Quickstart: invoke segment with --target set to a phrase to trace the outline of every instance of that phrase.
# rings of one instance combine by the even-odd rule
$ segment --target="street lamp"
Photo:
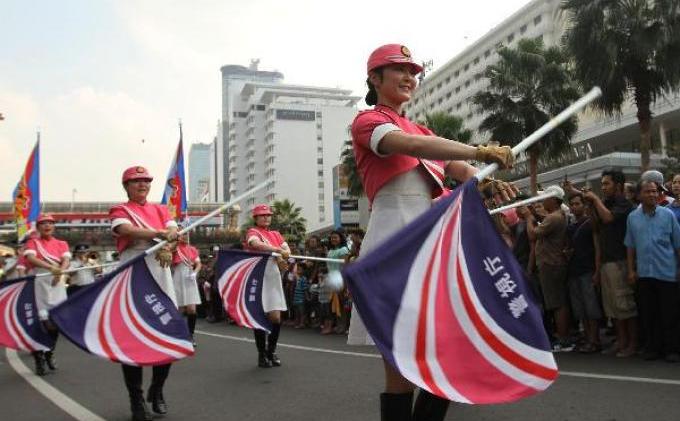
[[[74,210],[75,194],[76,196],[77,190],[76,188],[73,188],[72,191],[71,209],[71,212],[75,211]]]

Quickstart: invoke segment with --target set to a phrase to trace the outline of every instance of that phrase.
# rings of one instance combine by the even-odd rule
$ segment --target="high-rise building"
[[[203,202],[207,201],[209,197],[210,171],[210,158],[211,144],[196,143],[191,145],[189,153],[189,189],[188,200],[193,203],[198,202]]]
[[[259,60],[252,60],[249,67],[238,65],[226,65],[221,68],[222,80],[222,108],[221,123],[215,140],[213,144],[213,154],[211,161],[212,182],[210,188],[210,197],[212,201],[223,202],[229,200],[229,153],[228,142],[231,132],[230,127],[235,118],[247,111],[234,106],[238,101],[238,96],[244,85],[250,82],[256,82],[277,84],[282,82],[283,74],[276,71],[258,71]]]
[[[349,138],[348,128],[357,112],[356,103],[361,98],[351,95],[351,91],[342,89],[283,84],[279,79],[273,83],[239,81],[240,91],[231,90],[237,85],[232,80],[229,92],[232,96],[228,102],[229,120],[223,120],[223,133],[228,133],[226,155],[228,160],[223,167],[228,168],[229,177],[226,183],[229,187],[227,196],[232,198],[269,179],[267,187],[239,204],[243,210],[242,221],[249,216],[249,211],[256,203],[287,199],[302,208],[302,216],[306,218],[308,231],[314,231],[333,224],[333,201],[332,168],[338,164],[343,145]]]
[[[558,45],[568,25],[568,15],[561,10],[561,0],[533,0],[488,32],[442,66],[428,74],[405,109],[409,118],[420,121],[425,120],[425,113],[442,112],[462,117],[466,128],[474,130],[473,143],[479,143],[487,140],[491,134],[477,131],[486,114],[472,104],[472,98],[475,94],[488,88],[489,82],[483,75],[487,66],[495,63],[500,59],[496,51],[500,46],[516,46],[518,40],[524,38],[542,38],[546,46]],[[579,129],[572,141],[574,149],[572,154],[566,154],[562,160],[545,160],[539,168],[539,182],[546,184],[559,182],[566,176],[578,183],[588,183],[599,180],[602,169],[610,167],[619,168],[633,177],[639,174],[640,158],[637,148],[639,137],[635,107],[630,100],[624,107],[621,116],[605,117],[596,112],[587,111],[579,115]],[[651,156],[652,166],[658,166],[668,141],[680,137],[680,95],[676,93],[656,102],[652,107],[655,123],[653,137],[658,139],[656,153]],[[528,170],[526,162],[520,162],[508,175],[520,188],[528,185]]]

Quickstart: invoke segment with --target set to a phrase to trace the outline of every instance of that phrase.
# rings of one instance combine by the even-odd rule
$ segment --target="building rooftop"
[[[257,76],[262,77],[262,76],[283,79],[284,75],[280,72],[276,71],[262,71],[255,69],[251,69],[247,67],[240,65],[223,65],[220,69],[223,76],[232,75]]]

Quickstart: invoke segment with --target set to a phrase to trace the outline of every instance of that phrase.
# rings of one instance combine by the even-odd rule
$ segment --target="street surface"
[[[378,395],[383,385],[382,364],[373,347],[347,346],[343,336],[322,336],[311,330],[282,329],[278,353],[284,364],[281,368],[261,369],[256,367],[256,353],[251,331],[226,325],[199,322],[196,336],[198,343],[197,356],[173,365],[165,391],[170,413],[163,420],[197,420],[318,421],[323,420],[354,421],[379,420]],[[564,421],[627,421],[639,420],[680,421],[680,365],[662,362],[645,362],[638,358],[624,360],[606,355],[558,354],[561,377],[549,390],[538,396],[514,404],[487,406],[452,405],[447,420],[466,421],[516,421],[539,420]],[[129,406],[120,368],[116,365],[86,354],[61,337],[57,347],[58,371],[39,379],[32,374],[33,362],[31,356],[0,350],[0,403],[2,420],[63,420],[84,419],[129,420]],[[23,376],[17,373],[23,369],[21,362],[31,370]],[[145,388],[150,380],[150,369],[145,369]],[[33,381],[50,399],[30,385]]]

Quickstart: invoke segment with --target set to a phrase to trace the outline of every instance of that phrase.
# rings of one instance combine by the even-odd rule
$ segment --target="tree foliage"
[[[472,131],[464,128],[464,120],[458,116],[448,114],[444,112],[435,112],[430,114],[425,114],[425,120],[422,124],[432,130],[436,135],[447,139],[456,140],[463,143],[469,143],[472,136]]]
[[[349,140],[344,143],[344,148],[341,154],[341,158],[342,170],[348,179],[348,193],[350,196],[359,197],[364,194],[362,180],[357,168],[356,161],[351,140]]]
[[[558,47],[545,48],[541,39],[520,39],[515,48],[501,47],[498,51],[500,59],[497,63],[487,67],[484,74],[490,83],[488,90],[477,93],[473,98],[473,103],[487,114],[480,126],[480,130],[491,132],[491,139],[506,145],[514,146],[580,97],[580,91],[576,83],[572,78],[567,54]],[[577,129],[577,118],[573,117],[549,133],[538,143],[528,150],[530,161],[531,188],[534,193],[537,189],[537,164],[540,157],[553,157],[564,153]]]
[[[651,128],[652,114],[650,106],[658,97],[680,88],[680,0],[565,0],[562,8],[570,14],[570,26],[564,36],[565,45],[574,58],[576,78],[586,87],[601,86],[603,94],[596,106],[607,114],[620,114],[625,103],[632,97],[637,109],[637,116],[640,129],[640,145],[642,170],[648,169],[651,144]]]

